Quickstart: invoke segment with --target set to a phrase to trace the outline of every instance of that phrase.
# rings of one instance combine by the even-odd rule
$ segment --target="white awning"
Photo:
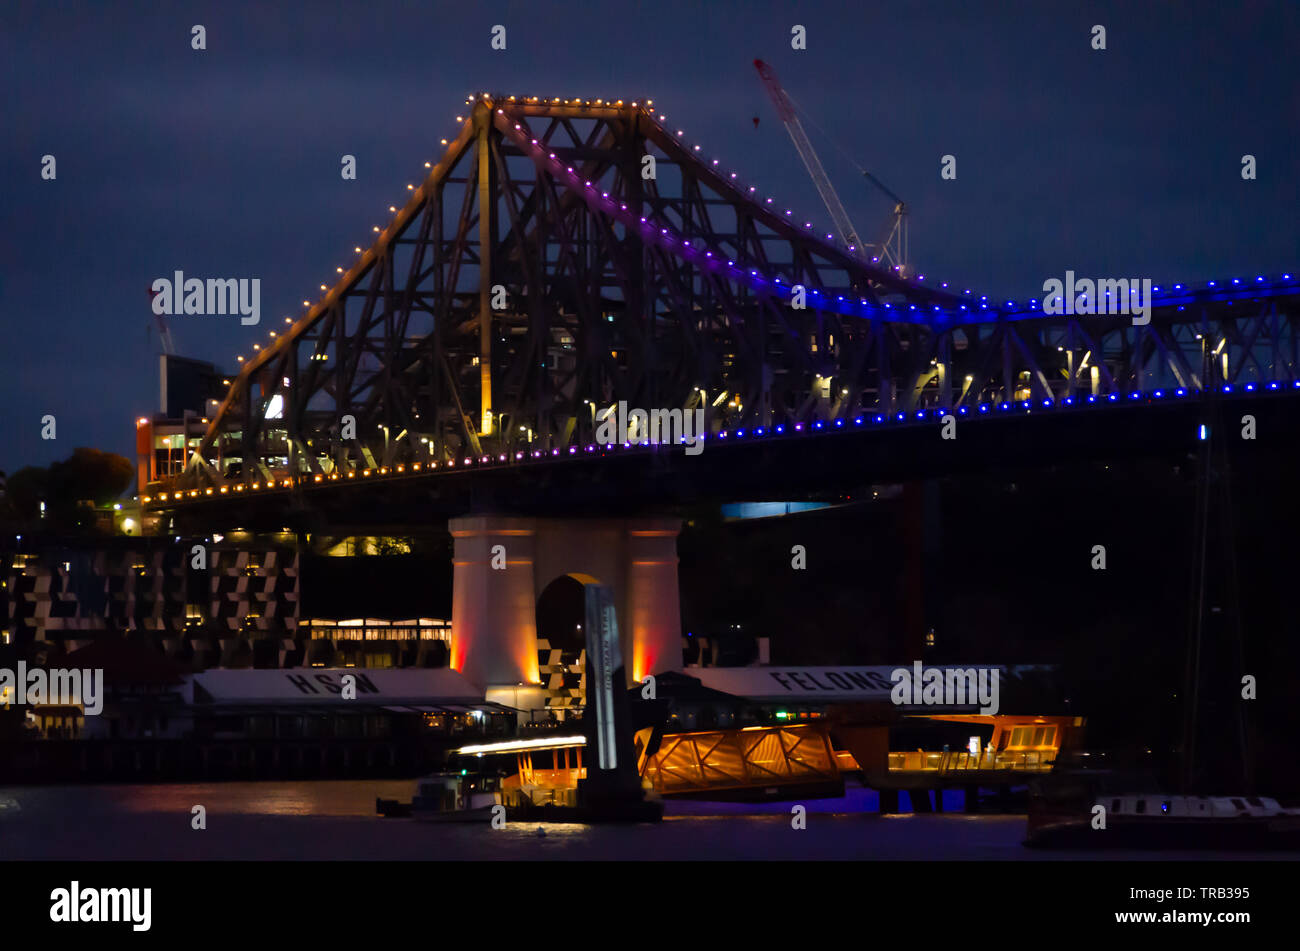
[[[811,702],[828,701],[851,702],[889,702],[894,683],[892,673],[900,668],[912,672],[911,664],[848,667],[826,666],[792,667],[761,666],[726,668],[689,668],[685,673],[701,681],[704,686],[738,697],[761,702]],[[1010,666],[982,665],[926,665],[940,670],[997,669],[1003,681],[1015,679],[1026,673],[1051,669],[1045,665]]]
[[[309,668],[214,670],[188,675],[191,688],[184,691],[186,698],[197,704],[304,704],[345,706],[350,703],[374,705],[444,707],[450,706],[485,707],[484,695],[458,671],[446,668],[367,669],[363,668]],[[355,699],[344,699],[345,676],[355,689]]]
[[[786,667],[692,668],[685,672],[698,679],[706,687],[739,697],[757,701],[810,701],[827,700],[888,701],[892,684],[890,676],[895,668],[890,666],[870,666],[866,667]]]

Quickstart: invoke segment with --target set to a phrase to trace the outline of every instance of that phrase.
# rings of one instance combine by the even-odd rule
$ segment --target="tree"
[[[46,503],[45,519],[52,527],[79,527],[93,520],[93,511],[88,513],[86,503],[91,507],[108,505],[122,494],[132,482],[134,471],[130,461],[117,454],[82,447],[74,450],[68,459],[51,464],[48,468],[29,466],[21,469],[8,479],[0,515],[20,521],[33,521],[39,518],[41,501]]]
[[[74,505],[81,500],[90,500],[97,506],[107,505],[120,496],[131,483],[134,473],[132,463],[118,454],[83,447],[75,449],[70,459],[53,463],[49,468],[50,501],[62,508],[67,504]]]
[[[39,503],[48,495],[48,470],[42,467],[29,466],[18,470],[7,481],[6,487],[7,515],[18,520],[35,519],[39,514]]]

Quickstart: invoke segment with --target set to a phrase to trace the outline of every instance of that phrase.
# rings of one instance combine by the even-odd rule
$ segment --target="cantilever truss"
[[[591,442],[598,409],[619,400],[640,408],[706,408],[711,429],[848,415],[862,408],[892,409],[1123,388],[1160,376],[1196,388],[1201,361],[1197,334],[1227,336],[1238,354],[1229,373],[1259,371],[1260,378],[1294,378],[1297,366],[1297,286],[1269,284],[1271,294],[1229,311],[1205,297],[1159,306],[1150,326],[1134,327],[1127,318],[1051,318],[997,307],[903,278],[796,222],[664,127],[647,103],[563,102],[477,97],[459,134],[396,216],[318,303],[242,368],[179,484],[254,480]],[[807,288],[807,307],[792,307],[793,286]]]

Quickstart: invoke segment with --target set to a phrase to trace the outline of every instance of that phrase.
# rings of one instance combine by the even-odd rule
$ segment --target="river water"
[[[498,831],[482,824],[428,824],[409,819],[381,819],[374,812],[375,797],[410,800],[414,783],[402,780],[0,787],[0,860],[585,860],[720,860],[1076,860],[1088,858],[1171,859],[1259,859],[1259,853],[1050,852],[1024,848],[1024,815],[906,814],[890,816],[839,810],[861,808],[866,800],[808,801],[805,829],[792,829],[791,804],[739,805],[669,803],[666,819],[660,824],[597,826],[545,824],[510,823]],[[192,829],[193,806],[206,810],[206,830]],[[1300,858],[1300,853],[1269,853],[1269,859]]]

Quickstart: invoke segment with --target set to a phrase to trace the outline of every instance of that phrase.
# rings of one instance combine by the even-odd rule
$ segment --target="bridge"
[[[1199,284],[1156,284],[1149,324],[1137,325],[1128,317],[1044,315],[1041,300],[1004,302],[919,275],[908,280],[818,232],[692,144],[647,102],[561,101],[481,96],[468,102],[460,134],[387,223],[300,317],[254,346],[180,477],[149,492],[149,505],[173,508],[212,495],[285,490],[304,484],[583,462],[620,449],[597,445],[597,410],[622,399],[631,407],[704,409],[711,450],[728,440],[796,438],[825,431],[931,422],[948,412],[971,418],[1052,410],[1058,414],[1131,402],[1194,399],[1204,390],[1207,365],[1227,392],[1292,395],[1300,378],[1300,274],[1247,275]],[[794,286],[806,287],[806,307],[791,307]]]
[[[515,660],[472,668],[489,683],[537,682],[527,644],[533,597],[547,581],[533,570],[541,562],[613,581],[638,678],[676,650],[677,625],[648,618],[675,607],[675,528],[636,520],[658,502],[850,492],[866,479],[908,479],[1017,459],[1041,461],[1106,453],[1194,450],[1209,402],[1232,403],[1292,436],[1300,387],[1300,274],[1246,274],[1198,283],[1159,282],[1151,288],[1149,319],[1046,313],[1042,300],[1012,301],[919,274],[908,277],[826,234],[687,138],[651,100],[566,100],[481,94],[467,99],[459,133],[344,268],[246,357],[180,474],[141,493],[146,511],[190,524],[283,525],[289,512],[366,512],[365,518],[456,518],[458,630],[521,632],[483,636]],[[703,413],[706,452],[688,456],[684,446],[602,441],[598,412],[622,400],[630,407]],[[583,510],[595,495],[619,524],[563,532],[515,516]],[[485,565],[494,542],[530,549],[506,571],[508,598],[489,598]],[[940,439],[950,417],[961,438]]]

